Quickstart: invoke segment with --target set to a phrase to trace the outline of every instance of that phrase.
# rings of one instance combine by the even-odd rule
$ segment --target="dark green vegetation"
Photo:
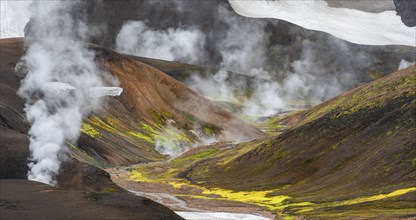
[[[330,219],[373,218],[403,218],[416,216],[416,141],[415,137],[416,119],[416,67],[413,66],[352,90],[310,109],[272,120],[268,124],[283,133],[276,136],[232,146],[219,145],[175,159],[170,163],[140,166],[133,172],[132,178],[144,182],[151,181],[200,189],[196,194],[194,190],[189,190],[191,195],[202,199],[210,194],[219,198],[256,204],[268,208],[280,216],[288,218],[299,216]]]

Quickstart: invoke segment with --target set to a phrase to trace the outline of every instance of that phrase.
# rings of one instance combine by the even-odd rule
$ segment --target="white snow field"
[[[89,88],[89,97],[94,98],[96,98],[106,96],[120,96],[123,91],[123,89],[119,87],[91,87],[93,88]]]
[[[0,0],[0,38],[4,38],[23,37],[24,35],[24,28],[30,17],[30,13],[28,8],[32,0],[18,0],[20,1],[14,0],[10,1]]]
[[[197,212],[181,211],[177,211],[176,213],[186,220],[269,220],[271,219],[255,215],[247,214],[232,213],[224,212]]]
[[[326,32],[336,37],[356,44],[373,45],[397,45],[416,46],[416,27],[408,27],[403,24],[400,17],[396,15],[396,11],[385,11],[378,13],[373,13],[347,8],[332,8],[328,6],[328,3],[322,0],[277,0],[273,1],[263,0],[228,0],[235,12],[243,16],[257,18],[272,18],[284,20],[308,29]],[[375,5],[378,1],[373,1]]]
[[[329,7],[327,2],[322,0],[228,0],[234,10],[242,16],[258,18],[272,18],[284,20],[308,29],[326,32],[334,36],[356,44],[373,45],[399,45],[416,46],[416,27],[411,28],[404,25],[399,17],[394,10],[390,10],[377,13],[373,13],[347,8],[335,8]],[[1,0],[0,38],[15,37],[23,37],[23,30],[26,23],[29,19],[29,13],[28,7],[32,0],[8,1]],[[362,0],[363,8],[368,7],[369,4],[378,4],[377,1],[366,0]],[[358,8],[359,2],[354,4],[354,8]]]
[[[88,94],[90,98],[97,98],[107,96],[120,96],[123,91],[123,88],[119,87],[92,87],[88,88]],[[67,94],[66,92],[73,90],[74,90],[78,89],[69,84],[61,82],[50,82],[45,85],[45,88],[47,91],[55,93],[59,95],[60,94]]]

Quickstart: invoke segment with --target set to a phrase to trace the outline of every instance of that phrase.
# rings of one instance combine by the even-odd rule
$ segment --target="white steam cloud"
[[[32,124],[29,131],[30,139],[30,150],[31,154],[29,166],[28,179],[54,185],[56,182],[55,178],[58,173],[62,162],[65,158],[66,144],[75,142],[80,134],[80,128],[83,118],[93,111],[98,110],[102,104],[103,100],[89,98],[89,88],[110,84],[115,85],[116,81],[108,74],[97,67],[94,61],[95,55],[93,51],[86,49],[81,41],[94,34],[82,21],[72,19],[70,11],[77,1],[35,1],[30,8],[32,13],[30,34],[26,41],[27,46],[26,53],[16,68],[27,73],[22,82],[18,93],[26,102],[25,109],[27,120]],[[55,88],[57,84],[68,85],[68,89]]]
[[[191,129],[186,130],[175,127],[175,121],[170,118],[165,126],[161,130],[157,132],[153,138],[155,144],[155,148],[158,152],[162,154],[167,155],[172,159],[193,148],[199,146],[211,144],[219,141],[220,139],[217,134],[212,133],[207,135],[206,133],[199,123],[195,123]]]
[[[1,0],[0,3],[0,38],[24,37],[24,28],[26,24],[29,20],[30,12],[28,11],[28,7],[32,1],[30,0],[21,0],[17,1]]]
[[[404,69],[413,65],[415,65],[415,62],[410,62],[406,60],[405,61],[404,59],[400,61],[399,65],[398,70],[400,70]]]
[[[220,19],[226,23],[229,27],[224,38],[219,40],[216,46],[222,57],[221,67],[227,70],[246,74],[250,72],[254,69],[260,69],[264,68],[267,61],[266,46],[269,40],[269,35],[264,30],[266,23],[262,20],[256,20],[252,19],[248,20],[241,20],[232,12],[226,9],[223,5],[218,6],[218,14]]]
[[[341,71],[335,70],[330,74],[324,72],[325,67],[325,63],[319,61],[319,53],[315,50],[315,43],[305,39],[302,44],[303,47],[300,59],[293,61],[290,65],[292,70],[282,73],[280,77],[275,71],[254,68],[245,73],[251,77],[250,83],[246,84],[244,79],[237,80],[230,76],[231,73],[221,70],[212,77],[201,76],[196,74],[191,76],[186,82],[189,87],[201,94],[213,100],[235,103],[242,103],[243,106],[237,112],[247,115],[254,116],[269,116],[281,111],[291,110],[305,107],[305,105],[313,105],[329,99],[354,86],[357,80],[352,73],[343,70]],[[357,59],[361,62],[370,64],[371,62],[364,56]],[[336,44],[343,48],[342,42],[333,42],[329,39],[328,44]],[[237,62],[233,62],[234,67]]]
[[[351,88],[357,80],[346,70],[335,70],[330,74],[326,71],[321,71],[327,68],[325,62],[320,61],[321,44],[303,39],[300,58],[292,62],[288,61],[284,54],[277,60],[271,61],[269,56],[270,50],[269,46],[273,36],[265,30],[269,22],[262,19],[242,19],[232,11],[220,4],[218,8],[218,18],[227,28],[225,33],[210,33],[218,35],[212,45],[204,45],[207,43],[205,34],[196,27],[158,30],[147,27],[143,21],[131,21],[126,23],[118,34],[116,42],[117,50],[125,53],[147,57],[190,63],[203,63],[207,54],[206,48],[213,48],[221,57],[220,70],[212,76],[193,74],[184,82],[191,88],[207,98],[239,106],[237,112],[253,116],[266,116],[282,111],[305,106],[300,104],[315,104],[328,99],[337,95],[346,89]],[[351,53],[345,43],[334,38],[328,38],[326,43],[346,54]],[[372,61],[364,55],[355,52],[354,65],[371,65]],[[280,62],[284,66],[288,67],[286,71],[271,68],[270,62]],[[275,45],[273,51],[287,51],[287,45]],[[233,77],[228,71],[242,74],[247,77]]]
[[[155,149],[160,153],[165,155],[169,155],[172,158],[177,156],[185,151],[190,149],[191,141],[187,136],[185,132],[185,131],[178,129],[171,125],[169,125],[164,128],[165,129],[154,138],[155,142]]]
[[[365,77],[357,78],[356,70],[369,69],[375,62],[366,52],[353,49],[343,41],[335,38],[322,35],[320,41],[316,41],[298,38],[291,42],[296,47],[299,43],[302,49],[296,61],[289,61],[290,45],[274,43],[280,40],[274,40],[268,25],[270,21],[262,19],[243,19],[220,3],[217,9],[219,22],[226,27],[224,32],[218,33],[204,33],[200,31],[199,27],[155,30],[148,27],[141,21],[129,22],[124,25],[118,35],[116,44],[119,51],[140,56],[177,61],[196,64],[203,64],[207,60],[204,56],[214,51],[220,55],[219,71],[211,76],[196,73],[192,74],[185,81],[187,86],[204,96],[210,99],[231,104],[236,112],[254,116],[267,116],[282,111],[304,108],[329,99],[354,86]],[[236,77],[228,71],[243,74],[243,77]],[[209,41],[213,45],[206,45]],[[174,1],[180,6],[179,1]]]
[[[240,103],[244,106],[237,112],[253,116],[267,116],[282,111],[305,107],[305,105],[313,105],[333,97],[354,86],[357,81],[352,73],[345,70],[335,70],[328,75],[326,63],[320,59],[321,47],[318,43],[303,39],[301,57],[290,64],[284,57],[274,62],[282,62],[290,67],[290,71],[282,72],[277,69],[270,69],[269,61],[267,57],[267,46],[272,39],[265,29],[266,21],[259,19],[243,20],[239,19],[231,12],[220,6],[218,9],[220,17],[229,27],[224,38],[219,40],[216,48],[222,55],[221,70],[212,77],[201,76],[196,74],[191,76],[185,83],[191,88],[201,94],[213,100]],[[355,57],[342,62],[338,66],[345,66],[349,62],[356,67],[372,65],[372,61],[363,53],[355,53]],[[325,43],[340,52],[347,55],[352,53],[346,43],[341,40],[330,37]],[[237,80],[229,75],[228,71],[238,72],[250,77],[250,84],[243,80]],[[278,44],[274,50],[280,50]]]
[[[200,59],[204,54],[205,35],[200,31],[197,28],[177,29],[170,28],[166,30],[156,30],[149,27],[142,21],[130,21],[124,24],[117,36],[116,43],[116,50],[120,52],[146,57],[161,59],[171,61],[177,60],[178,61],[183,61],[193,63]]]

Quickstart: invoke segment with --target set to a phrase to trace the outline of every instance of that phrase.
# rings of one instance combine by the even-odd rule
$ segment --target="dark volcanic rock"
[[[183,219],[172,211],[161,205],[148,199],[136,196],[126,192],[116,192],[109,190],[98,193],[86,193],[82,191],[69,191],[55,188],[41,183],[24,180],[6,180],[2,179],[0,182],[0,219],[48,219],[52,220],[59,219],[87,219],[91,220],[96,219],[130,219],[134,220],[141,219],[153,219],[157,220],[168,219]]]
[[[415,27],[416,25],[416,1],[412,0],[394,0],[394,3],[396,7],[396,11],[399,16],[401,16],[401,19],[403,23],[407,26],[411,27]]]
[[[29,146],[29,140],[27,135],[23,134],[7,128],[0,127],[0,138],[1,142],[0,153],[0,179],[26,179],[28,170],[27,159],[29,155],[28,144]]]
[[[69,158],[63,162],[60,173],[57,178],[58,182],[58,189],[41,183],[24,180],[28,174],[29,140],[27,133],[29,126],[25,119],[23,110],[24,102],[16,93],[19,87],[21,78],[15,71],[15,67],[23,52],[23,44],[21,39],[2,39],[0,43],[1,48],[0,61],[0,89],[1,93],[0,106],[0,219],[183,219],[164,206],[142,197],[132,195],[119,187],[111,181],[109,174],[103,170],[91,165]],[[91,140],[89,141],[99,148],[99,144]]]
[[[1,59],[0,66],[0,95],[0,145],[0,178],[20,178],[25,179],[27,172],[27,159],[29,155],[28,149],[29,141],[27,133],[29,127],[24,118],[24,111],[23,113],[24,103],[16,93],[20,84],[20,77],[14,73],[15,66],[23,52],[23,44],[19,43],[16,41],[9,41],[8,47],[1,43],[0,58]]]

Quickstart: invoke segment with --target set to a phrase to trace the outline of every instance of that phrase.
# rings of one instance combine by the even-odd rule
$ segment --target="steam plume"
[[[400,61],[399,65],[398,70],[401,70],[406,68],[415,64],[415,62],[410,62],[406,60],[404,60],[404,59]]]
[[[177,128],[171,125],[167,125],[164,129],[164,131],[158,134],[155,138],[155,149],[160,153],[166,155],[168,155],[173,158],[184,152],[189,149],[190,143],[191,145],[191,140],[187,137],[184,131]]]
[[[26,53],[16,68],[27,73],[22,81],[18,94],[26,101],[25,108],[27,120],[32,124],[29,131],[30,139],[30,150],[31,154],[29,166],[28,179],[55,185],[55,177],[59,171],[61,163],[65,158],[66,142],[74,143],[80,135],[80,128],[83,118],[88,115],[91,111],[98,110],[102,103],[101,99],[89,99],[89,88],[97,86],[104,86],[106,82],[116,83],[111,76],[97,68],[94,62],[95,53],[85,48],[81,41],[94,34],[82,21],[73,19],[70,14],[70,10],[78,3],[74,1],[36,1],[30,7],[32,13],[30,34],[26,41],[27,46]]]
[[[166,30],[155,30],[147,27],[145,23],[141,21],[128,21],[122,28],[117,36],[116,49],[121,52],[147,57],[167,60],[172,61],[176,60],[193,63],[203,57],[203,47],[205,43],[205,36],[202,32],[195,28],[181,29],[183,28],[170,28]]]
[[[238,15],[224,4],[218,4],[215,13],[221,31],[214,29],[210,31],[207,27],[195,25],[190,27],[171,27],[163,29],[154,29],[147,27],[143,21],[127,22],[118,34],[116,44],[119,51],[136,55],[196,64],[201,64],[210,59],[209,54],[218,54],[220,58],[218,67],[219,71],[212,78],[204,75],[192,74],[185,82],[189,87],[206,97],[215,100],[242,104],[241,113],[259,116],[270,115],[282,110],[293,108],[295,104],[304,103],[315,104],[333,97],[357,84],[366,80],[363,71],[369,71],[374,65],[374,61],[366,50],[361,50],[356,47],[351,47],[343,41],[327,35],[319,35],[319,41],[298,38],[289,43],[278,44],[274,38],[277,33],[273,33],[272,28],[277,27],[278,21],[245,18]],[[243,79],[232,78],[228,71],[236,72],[251,77],[250,83]],[[300,48],[295,59],[289,58],[288,53],[293,53],[293,48]],[[187,10],[178,6],[181,1],[174,1],[173,11]],[[355,54],[354,58],[349,54]]]

